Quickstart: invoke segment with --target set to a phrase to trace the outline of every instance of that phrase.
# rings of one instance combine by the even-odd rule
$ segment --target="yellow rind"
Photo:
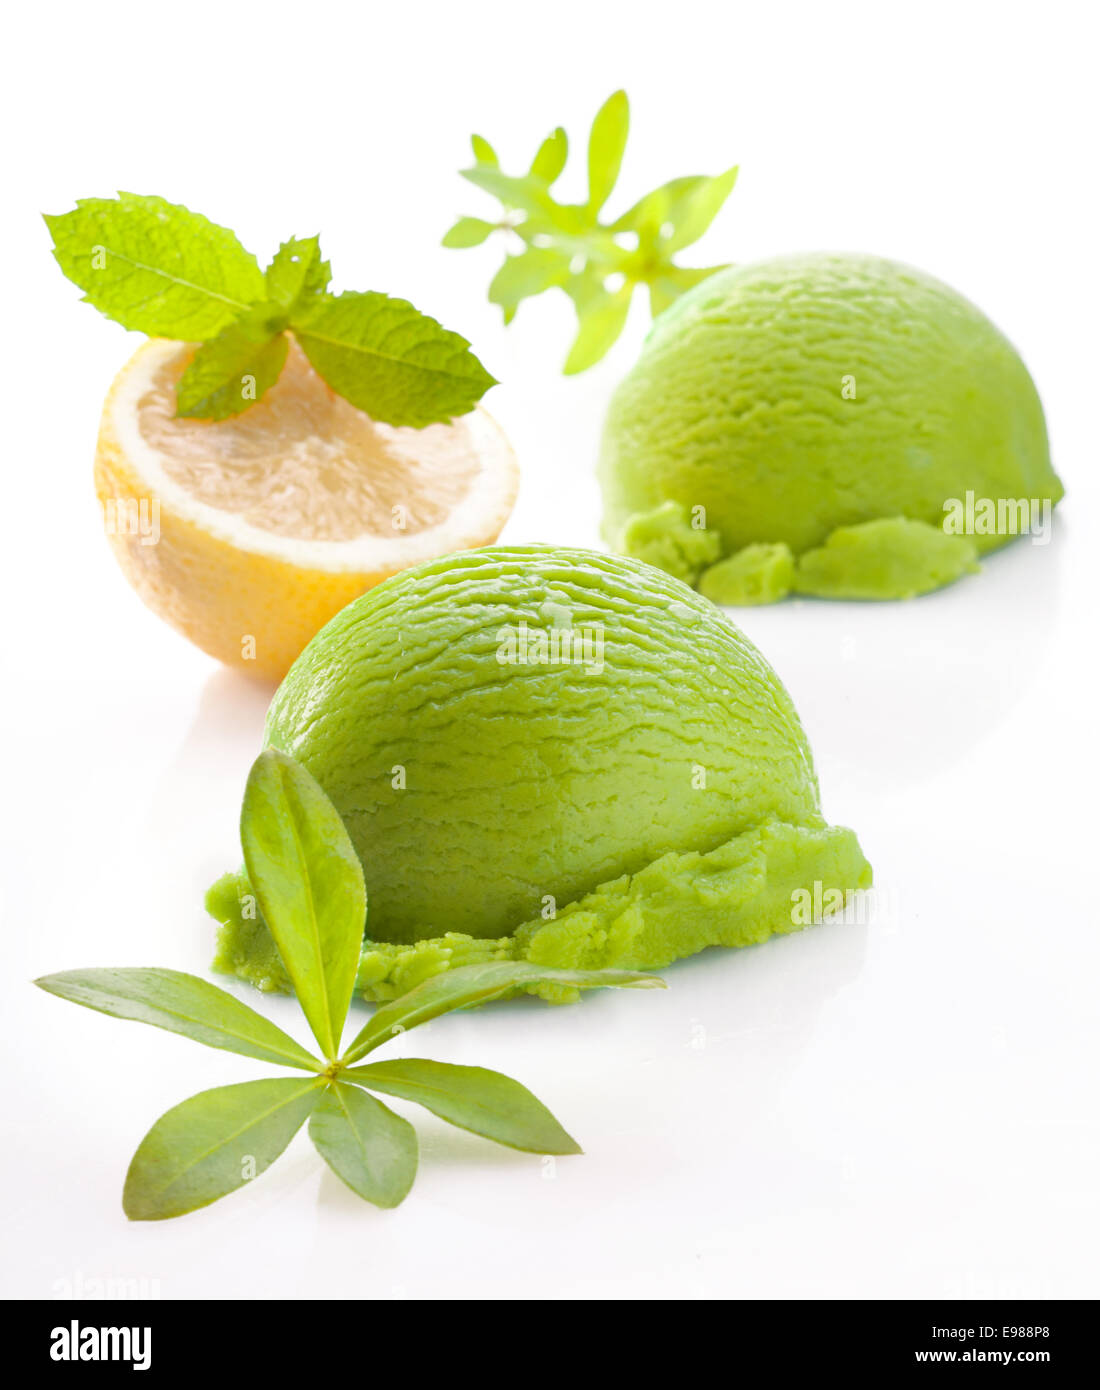
[[[105,401],[95,453],[94,482],[100,504],[159,500],[159,537],[155,544],[143,543],[142,536],[108,529],[108,540],[128,581],[149,608],[205,652],[229,666],[270,681],[279,681],[315,633],[353,599],[406,566],[398,564],[351,570],[308,568],[256,550],[242,548],[180,515],[174,505],[147,485],[119,438],[115,409],[134,372],[142,370],[147,353],[164,351],[161,339],[144,343],[114,379]],[[502,449],[506,451],[511,480],[495,505],[467,533],[455,538],[448,550],[472,549],[494,541],[511,512],[518,488],[518,471],[512,451],[497,430]]]

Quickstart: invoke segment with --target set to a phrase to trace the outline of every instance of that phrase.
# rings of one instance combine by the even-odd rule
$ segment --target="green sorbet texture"
[[[794,560],[788,547],[783,543],[749,545],[711,566],[703,572],[698,584],[701,593],[715,603],[725,605],[750,606],[774,602],[788,594],[794,583]]]
[[[978,570],[976,547],[970,537],[949,535],[927,523],[901,518],[890,518],[834,530],[823,547],[806,552],[799,560],[793,583],[797,592],[821,597],[844,598],[907,598],[945,586],[964,574]]]
[[[786,545],[801,569],[804,557],[825,547],[829,559],[815,558],[791,588],[836,597],[893,598],[934,589],[973,569],[974,550],[984,553],[1012,540],[1011,533],[953,537],[955,550],[930,542],[923,548],[905,527],[873,536],[874,544],[828,544],[837,530],[887,520],[920,522],[942,532],[946,503],[963,497],[1060,500],[1064,490],[1052,468],[1042,407],[1031,377],[1012,345],[976,307],[934,277],[871,255],[807,254],[729,268],[699,283],[656,319],[638,362],[618,388],[609,407],[599,463],[606,537],[617,549],[636,554],[630,537],[642,518],[690,514],[719,536],[722,560],[757,545]],[[892,537],[905,546],[899,574],[870,560],[871,552]],[[736,570],[707,580],[713,591],[729,585],[730,603],[763,601],[752,584],[741,598]],[[661,564],[655,540],[647,557]],[[840,571],[847,559],[854,568],[847,579]]]
[[[669,500],[649,512],[634,514],[623,527],[619,549],[625,554],[655,566],[690,584],[695,582],[701,570],[715,563],[722,551],[720,536],[714,531],[693,526],[685,508]]]
[[[290,670],[269,708],[265,742],[294,756],[318,779],[340,812],[364,867],[370,904],[358,985],[367,998],[384,999],[441,970],[483,959],[525,959],[548,965],[659,967],[711,945],[744,945],[792,929],[792,893],[817,881],[843,891],[869,886],[871,874],[853,832],[824,823],[810,749],[786,689],[754,647],[711,603],[675,578],[636,560],[545,545],[466,551],[402,572],[355,600],[317,635]],[[221,924],[216,966],[270,990],[287,988],[285,973],[241,875],[227,875],[211,889],[207,906]],[[541,989],[544,998],[568,998],[568,992]]]

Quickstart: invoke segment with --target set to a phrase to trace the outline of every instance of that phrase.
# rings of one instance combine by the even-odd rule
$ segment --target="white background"
[[[1098,1218],[1096,816],[1096,127],[1094,54],[1076,5],[810,5],[388,4],[28,6],[6,21],[4,278],[3,815],[3,1292],[15,1297],[94,1292],[96,1280],[133,1279],[165,1297],[1097,1296]],[[695,263],[814,248],[866,250],[912,261],[965,291],[1017,342],[1039,385],[1067,494],[1049,547],[1018,543],[954,589],[905,605],[786,604],[737,616],[789,685],[816,750],[827,815],[858,829],[888,903],[874,924],[824,927],[740,953],[711,953],[668,970],[668,993],[607,993],[565,1010],[523,1002],[441,1021],[409,1049],[515,1073],[552,1106],[588,1151],[555,1169],[423,1118],[421,1178],[403,1208],[384,1214],[359,1202],[323,1169],[304,1138],[250,1190],[175,1223],[128,1226],[118,1203],[127,1159],[154,1116],[194,1090],[263,1073],[260,1065],[71,1007],[30,988],[35,974],[86,965],[158,964],[206,973],[213,931],[200,900],[209,879],[235,861],[238,801],[269,693],[219,668],[146,611],[117,572],[99,526],[89,470],[102,395],[137,340],[99,317],[58,274],[38,214],[121,188],[167,195],[231,227],[265,260],[286,235],[321,232],[340,287],[398,292],[466,334],[502,384],[488,400],[520,453],[524,486],[507,538],[596,542],[594,458],[606,395],[631,362],[645,326],[640,312],[611,359],[578,380],[558,376],[572,324],[565,298],[534,301],[506,332],[484,295],[498,251],[444,252],[437,243],[453,216],[495,206],[456,176],[478,129],[517,167],[559,121],[579,146],[597,104],[619,84],[632,96],[633,129],[618,207],[669,176],[742,164],[742,179]],[[293,1006],[239,991],[293,1028]]]

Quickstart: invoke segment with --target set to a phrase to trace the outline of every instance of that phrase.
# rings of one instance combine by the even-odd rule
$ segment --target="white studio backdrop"
[[[26,8],[8,20],[5,71],[6,450],[8,535],[3,549],[4,859],[4,1294],[62,1296],[114,1278],[165,1297],[806,1297],[1097,1296],[1097,919],[1087,880],[1096,832],[1096,272],[1094,49],[1081,5],[720,5],[333,4],[320,0],[305,14],[288,4]],[[599,996],[567,1010],[515,1004],[441,1022],[409,1050],[507,1070],[545,1099],[588,1152],[553,1167],[419,1119],[424,1153],[419,1183],[402,1209],[378,1213],[344,1191],[302,1140],[255,1188],[181,1221],[128,1227],[118,1202],[128,1156],[156,1114],[197,1089],[258,1074],[247,1062],[64,1006],[29,987],[33,975],[86,965],[157,964],[206,973],[212,948],[202,889],[235,859],[239,797],[270,692],[220,668],[147,613],[115,568],[99,525],[89,470],[102,396],[136,341],[89,310],[56,270],[39,215],[119,188],[168,196],[230,226],[264,259],[287,235],[320,233],[340,287],[402,294],[466,336],[501,383],[486,401],[516,445],[524,481],[506,539],[597,543],[598,497],[592,474],[603,408],[646,331],[640,303],[621,344],[591,373],[562,378],[573,313],[561,295],[528,303],[507,331],[484,296],[499,250],[443,251],[438,241],[455,216],[494,207],[456,175],[478,130],[517,168],[558,123],[579,148],[594,110],[619,85],[630,92],[634,122],[619,194],[623,204],[668,177],[741,163],[740,183],[693,260],[700,265],[801,249],[860,249],[919,264],[977,302],[1018,346],[1039,385],[1066,494],[1048,547],[1020,543],[984,563],[982,576],[908,605],[787,604],[734,615],[788,684],[816,752],[827,817],[858,829],[883,894],[876,921],[817,929],[741,953],[709,954],[669,970],[667,993]],[[294,1007],[272,998],[260,1007],[293,1027]]]

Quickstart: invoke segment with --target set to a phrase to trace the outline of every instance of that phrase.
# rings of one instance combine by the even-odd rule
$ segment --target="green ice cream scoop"
[[[774,591],[774,546],[785,545],[794,556],[791,588],[826,597],[896,598],[936,588],[975,568],[976,557],[1017,535],[1018,508],[1000,507],[1007,522],[945,537],[945,527],[972,499],[1028,499],[1036,518],[1064,495],[1051,465],[1043,409],[1029,373],[1012,345],[974,305],[939,281],[910,267],[864,255],[806,254],[733,267],[705,279],[657,318],[638,362],[612,397],[599,465],[606,539],[617,548],[664,566],[671,540],[689,525],[711,536],[723,559],[762,545],[700,586],[756,602]],[[858,527],[896,517],[917,524],[861,535]],[[892,535],[905,552],[895,564],[885,554]],[[766,577],[752,571],[758,554],[769,571]],[[819,554],[841,527],[841,544]]]
[[[792,894],[817,882],[843,890],[866,886],[871,875],[853,834],[823,821],[810,749],[785,687],[754,647],[715,607],[680,581],[631,558],[545,546],[497,547],[452,555],[392,577],[348,606],[317,635],[289,671],[269,710],[265,741],[303,762],[336,804],[363,863],[370,905],[359,985],[370,997],[383,997],[447,966],[500,956],[591,968],[616,964],[656,968],[713,944],[739,945],[792,929]],[[270,988],[286,982],[265,930],[237,910],[244,886],[232,875],[215,886],[208,905],[224,923],[218,964]]]

